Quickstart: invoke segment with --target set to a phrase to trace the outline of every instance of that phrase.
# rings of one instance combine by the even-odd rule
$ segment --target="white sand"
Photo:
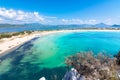
[[[63,32],[61,33],[71,32],[79,32],[92,31],[98,31],[103,32],[101,31],[110,32],[120,32],[120,30],[61,30],[59,31],[50,31],[36,32],[32,33],[34,34],[29,35],[17,36],[15,37],[2,39],[2,42],[0,42],[0,54],[2,54],[12,50],[12,49],[16,48],[21,45],[30,40],[36,37],[38,37],[50,34],[56,33],[60,32],[58,33]]]
[[[2,54],[6,52],[10,51],[15,48],[16,48],[21,45],[30,40],[36,37],[37,37],[50,34],[55,32],[40,32],[38,33],[34,33],[30,35],[23,35],[17,36],[10,38],[5,38],[1,40],[0,45],[0,54]]]

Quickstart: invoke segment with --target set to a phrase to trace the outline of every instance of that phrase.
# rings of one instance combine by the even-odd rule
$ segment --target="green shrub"
[[[31,34],[33,31],[25,31],[27,34]]]
[[[0,34],[0,39],[5,38],[9,38],[13,36],[24,35],[26,33],[23,31],[21,32],[9,33],[4,33]],[[28,33],[30,33],[29,31]]]
[[[9,38],[13,36],[10,34],[0,34],[0,39],[5,38]]]

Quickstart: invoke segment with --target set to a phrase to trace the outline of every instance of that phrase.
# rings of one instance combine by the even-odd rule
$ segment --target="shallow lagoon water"
[[[46,80],[53,80],[56,78],[58,79],[56,80],[61,80],[61,79],[64,75],[67,69],[65,66],[64,62],[66,57],[73,54],[77,53],[81,51],[92,51],[96,54],[95,55],[100,52],[103,52],[112,56],[117,53],[120,49],[120,32],[96,32],[92,31],[94,32],[76,32],[62,33],[58,33],[49,35],[34,39],[28,42],[21,46],[17,49],[2,57],[1,58],[2,62],[0,64],[0,80],[39,80],[40,77],[44,76],[48,79]]]

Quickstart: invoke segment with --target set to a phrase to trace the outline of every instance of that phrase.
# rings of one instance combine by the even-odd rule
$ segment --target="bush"
[[[0,39],[5,38],[9,38],[13,36],[9,34],[8,34],[0,34]]]
[[[31,34],[33,31],[25,31],[27,34]]]
[[[66,62],[66,64],[70,67],[74,67],[80,75],[82,75],[86,77],[86,80],[88,79],[89,80],[99,80],[97,79],[102,80],[118,80],[117,76],[115,75],[117,75],[116,71],[117,67],[116,63],[114,59],[108,57],[108,56],[101,54],[96,55],[98,56],[94,56],[92,52],[82,52],[78,53],[78,54],[67,57]]]
[[[19,32],[11,33],[4,33],[0,34],[0,39],[5,38],[9,38],[13,36],[16,36],[25,34],[24,30],[23,32]],[[29,31],[29,33],[30,33],[30,32]]]
[[[18,33],[13,33],[12,36],[16,36],[20,35],[20,32],[16,32]]]

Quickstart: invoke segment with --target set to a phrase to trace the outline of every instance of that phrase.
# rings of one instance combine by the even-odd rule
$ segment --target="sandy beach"
[[[59,31],[44,31],[40,32],[36,31],[29,35],[24,35],[14,36],[10,38],[5,38],[1,40],[0,41],[0,55],[10,51],[17,48],[18,47],[26,42],[31,40],[32,39],[36,37],[39,37],[51,34],[58,33],[74,32],[78,32],[93,31],[98,31],[103,32],[101,31],[110,32],[120,32],[120,30],[61,30]]]
[[[23,44],[28,41],[29,41],[34,38],[37,37],[38,37],[50,34],[55,33],[55,31],[51,32],[53,31],[44,31],[42,32],[35,32],[29,35],[24,35],[14,36],[10,38],[5,38],[1,40],[0,41],[0,55],[8,52],[12,50],[17,48],[19,46]]]

